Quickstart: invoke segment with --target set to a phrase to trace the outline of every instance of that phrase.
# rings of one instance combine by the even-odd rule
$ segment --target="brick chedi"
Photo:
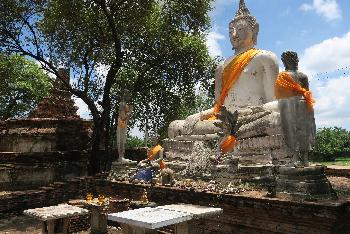
[[[0,121],[0,179],[0,187],[8,190],[32,188],[38,186],[45,185],[54,181],[61,180],[76,176],[86,175],[87,171],[87,161],[92,122],[89,120],[83,120],[77,114],[77,110],[69,92],[65,90],[62,81],[56,80],[50,93],[26,119],[9,119],[5,121]],[[69,76],[67,70],[61,69],[59,71],[69,83]]]
[[[46,97],[39,103],[37,107],[29,116],[29,118],[46,118],[69,119],[81,119],[77,114],[78,107],[74,106],[74,102],[71,97],[73,97],[69,91],[68,92],[61,81],[57,79],[48,97]],[[66,82],[69,82],[69,76],[68,72],[64,69],[59,69],[59,72]]]

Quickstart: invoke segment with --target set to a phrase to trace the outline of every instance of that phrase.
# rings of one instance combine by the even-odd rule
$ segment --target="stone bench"
[[[55,233],[61,233],[65,234],[68,233],[68,226],[70,217],[78,216],[88,214],[89,212],[88,210],[84,209],[74,206],[66,204],[58,204],[60,205],[31,209],[25,210],[23,213],[26,215],[33,217],[42,221],[42,233],[54,234]]]
[[[189,220],[197,219],[220,214],[224,211],[220,208],[209,207],[187,204],[175,204],[173,205],[168,205],[151,208],[148,207],[144,208],[109,214],[107,219],[121,223],[123,234],[129,234],[133,233],[142,234],[157,233],[156,229],[167,226],[175,224],[175,229],[177,234],[195,234],[195,228],[191,226]]]

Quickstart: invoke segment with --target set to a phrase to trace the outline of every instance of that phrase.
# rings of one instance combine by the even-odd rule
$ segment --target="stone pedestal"
[[[109,180],[117,180],[119,181],[128,180],[134,176],[137,170],[137,163],[136,161],[126,162],[122,162],[114,161],[112,164],[112,166],[109,174],[108,177]]]
[[[95,207],[91,207],[91,233],[94,234],[103,234],[107,233],[107,217],[105,213],[101,210],[101,207],[97,207],[97,206]]]
[[[335,198],[336,195],[332,188],[330,183],[325,175],[325,167],[321,166],[314,167],[304,167],[300,168],[292,167],[280,167],[278,171],[278,175],[276,181],[276,191],[277,197],[287,197],[293,199],[320,199]]]

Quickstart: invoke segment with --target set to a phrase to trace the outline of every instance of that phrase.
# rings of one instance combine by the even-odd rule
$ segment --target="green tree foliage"
[[[91,173],[100,172],[99,149],[111,150],[112,127],[114,123],[112,112],[116,109],[121,88],[130,88],[135,106],[134,119],[142,123],[145,117],[151,124],[150,129],[159,129],[178,116],[178,111],[181,105],[194,105],[194,86],[200,79],[204,87],[213,73],[214,62],[209,58],[204,42],[205,33],[209,26],[209,13],[211,0],[196,0],[192,1],[172,0],[93,0],[89,1],[81,0],[66,1],[62,0],[1,0],[0,5],[0,51],[11,53],[19,53],[33,58],[42,64],[43,68],[54,74],[63,81],[70,92],[83,100],[90,109],[94,123],[92,146],[92,155],[90,159]],[[71,69],[75,84],[66,83],[58,72],[58,68],[63,65]],[[106,72],[100,72],[103,67]],[[113,96],[111,92],[114,87]]]
[[[134,112],[132,118],[132,123],[137,123],[141,129],[145,129],[146,120],[149,134],[154,135],[159,135],[163,138],[166,137],[167,127],[172,120],[182,118],[184,107],[189,109],[195,108],[196,102],[195,87],[199,82],[202,88],[207,89],[213,84],[214,70],[217,65],[216,61],[209,57],[205,42],[205,32],[209,25],[209,19],[207,14],[210,9],[210,1],[163,1],[163,4],[154,4],[150,14],[145,18],[145,22],[141,28],[134,28],[131,36],[127,38],[126,44],[131,44],[125,58],[126,64],[119,73],[121,82],[114,85],[116,97],[123,88],[131,89],[134,104]]]
[[[323,128],[318,130],[316,134],[316,144],[313,151],[313,161],[334,161],[338,157],[344,157],[350,155],[350,132],[345,129],[338,127],[330,127],[328,128]]]
[[[145,143],[143,139],[133,136],[129,136],[127,140],[126,145],[127,148],[131,148],[144,147],[145,145]]]
[[[34,62],[16,54],[9,56],[0,53],[0,120],[17,117],[25,117],[29,112],[33,110],[40,100],[47,95],[51,85],[50,77]]]

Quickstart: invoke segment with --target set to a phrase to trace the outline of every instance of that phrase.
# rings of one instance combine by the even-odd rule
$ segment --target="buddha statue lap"
[[[211,118],[213,115],[218,114],[221,106],[225,106],[227,110],[231,112],[238,111],[238,125],[240,125],[235,137],[239,140],[239,144],[235,148],[233,154],[240,158],[240,163],[247,164],[271,164],[274,158],[275,164],[282,164],[291,159],[291,154],[285,146],[282,130],[278,102],[276,99],[274,90],[275,84],[278,74],[278,65],[277,58],[272,52],[253,48],[257,42],[257,38],[259,30],[259,25],[256,20],[247,9],[243,0],[240,0],[239,9],[234,18],[229,25],[230,40],[234,50],[235,54],[218,67],[215,78],[215,100],[216,104],[214,108],[192,115],[183,120],[177,120],[171,123],[168,130],[168,134],[169,138],[165,146],[167,153],[167,158],[178,158],[179,153],[184,152],[188,153],[191,149],[188,142],[203,141],[220,140],[223,134],[227,134],[228,130],[224,128],[220,127],[221,121],[216,118]],[[180,146],[187,142],[187,147],[185,150]]]

